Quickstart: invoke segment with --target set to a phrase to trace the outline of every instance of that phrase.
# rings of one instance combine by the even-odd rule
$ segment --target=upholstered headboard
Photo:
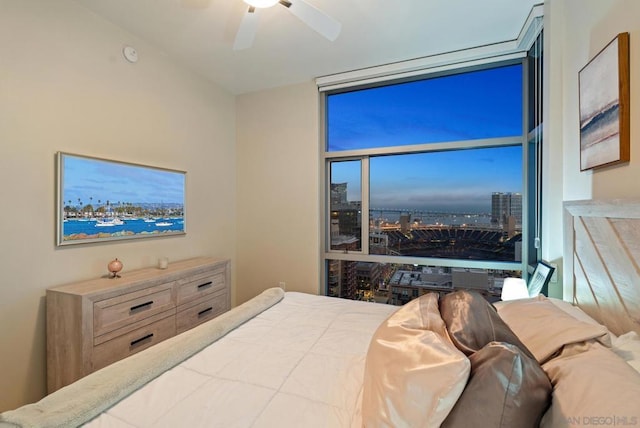
[[[640,334],[640,200],[585,200],[564,202],[564,230],[565,240],[564,265],[567,275],[563,289],[564,300],[572,301],[592,317],[608,327],[610,331],[618,335],[633,330]]]

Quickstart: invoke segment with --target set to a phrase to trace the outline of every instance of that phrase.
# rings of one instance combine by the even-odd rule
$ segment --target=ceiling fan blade
[[[341,23],[331,17],[303,0],[291,0],[289,1],[281,1],[280,3],[289,9],[290,12],[314,30],[329,40],[334,41],[338,36],[341,30]]]
[[[258,8],[250,7],[244,15],[241,21],[234,41],[233,50],[240,50],[248,48],[253,44],[258,25]]]

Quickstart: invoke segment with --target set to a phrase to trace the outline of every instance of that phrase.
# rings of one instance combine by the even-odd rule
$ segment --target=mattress
[[[287,292],[282,301],[249,320],[220,339],[157,378],[87,423],[86,427],[286,427],[351,427],[362,426],[359,411],[366,353],[371,337],[380,323],[398,308],[393,306]]]
[[[297,427],[387,427],[440,426],[453,428],[468,427],[470,421],[481,421],[489,426],[550,427],[573,426],[573,420],[610,414],[629,423],[640,421],[640,375],[628,362],[635,338],[624,336],[625,342],[612,349],[610,331],[568,305],[559,305],[542,296],[496,304],[497,310],[479,294],[459,291],[440,297],[431,292],[400,307],[283,291],[275,287],[211,321],[100,370],[32,404],[0,414],[0,427]]]

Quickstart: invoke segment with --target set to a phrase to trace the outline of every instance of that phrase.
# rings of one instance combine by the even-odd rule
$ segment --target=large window
[[[358,90],[328,94],[327,100],[327,152],[362,149],[395,147],[408,145],[491,138],[522,135],[522,64],[510,65],[437,77]]]
[[[325,198],[325,282],[327,295],[401,304],[428,291],[446,292],[458,288],[472,288],[494,296],[499,295],[503,277],[526,274],[526,265],[537,257],[535,237],[536,211],[528,207],[536,200],[537,160],[530,160],[540,142],[531,138],[529,96],[530,66],[526,58],[479,69],[461,70],[451,74],[352,90],[330,92],[326,95]]]

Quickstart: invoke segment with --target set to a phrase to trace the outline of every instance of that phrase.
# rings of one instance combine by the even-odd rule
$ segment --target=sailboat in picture
[[[105,219],[107,220],[101,219],[96,221],[95,227],[109,227],[121,225],[124,225],[124,221],[118,218],[112,218],[110,219]]]
[[[124,225],[124,221],[116,216],[112,216],[111,206],[107,200],[107,205],[108,209],[106,218],[98,219],[94,227],[110,227]]]
[[[165,206],[164,208],[164,203],[161,203],[161,207],[162,215],[155,223],[155,226],[162,227],[166,227],[171,226],[174,224],[172,222],[168,221],[167,210]]]

